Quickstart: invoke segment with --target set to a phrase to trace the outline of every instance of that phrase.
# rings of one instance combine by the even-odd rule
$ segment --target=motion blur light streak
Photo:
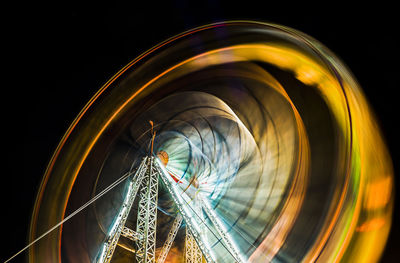
[[[35,206],[31,224],[31,240],[55,225],[127,172],[133,172],[148,153],[153,134],[148,124],[149,120],[154,122],[155,137],[153,153],[168,181],[159,180],[156,255],[160,253],[175,218],[181,211],[168,191],[170,183],[203,242],[217,262],[232,262],[239,257],[247,262],[377,262],[382,252],[390,228],[393,203],[393,174],[391,161],[373,115],[355,79],[340,60],[316,40],[290,28],[272,24],[239,21],[215,24],[194,29],[168,40],[147,52],[124,68],[101,89],[80,113],[62,140],[47,169]],[[96,259],[130,188],[128,181],[114,188],[55,232],[30,247],[29,258],[31,262],[90,262]],[[112,258],[113,263],[135,258],[136,248],[133,241],[121,239]],[[165,262],[183,261],[185,237],[183,231],[178,231]],[[133,228],[138,212],[138,201],[134,201],[126,226]]]

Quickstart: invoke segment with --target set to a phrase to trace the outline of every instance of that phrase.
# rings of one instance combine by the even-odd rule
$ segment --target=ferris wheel
[[[300,32],[280,25],[243,21],[233,21],[199,27],[169,39],[149,50],[120,70],[88,103],[69,128],[55,152],[44,177],[35,205],[31,226],[29,252],[29,262],[241,262],[365,262],[379,260],[390,228],[393,203],[393,175],[390,158],[372,113],[354,77],[339,59],[320,43]]]

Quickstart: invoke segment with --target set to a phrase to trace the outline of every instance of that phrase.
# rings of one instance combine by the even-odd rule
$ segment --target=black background
[[[82,108],[101,86],[121,68],[143,52],[167,38],[197,26],[225,20],[253,20],[283,24],[307,33],[326,45],[348,65],[360,83],[378,118],[392,156],[395,172],[399,171],[399,133],[398,116],[399,62],[398,19],[397,8],[382,2],[362,5],[327,1],[316,4],[294,4],[287,2],[279,4],[262,1],[255,3],[251,1],[232,2],[228,1],[205,1],[189,4],[182,1],[166,1],[161,4],[150,0],[127,5],[114,2],[103,5],[96,3],[92,5],[72,4],[55,6],[17,3],[12,7],[3,8],[3,34],[2,63],[5,68],[2,72],[1,101],[2,159],[1,215],[3,239],[0,260],[5,260],[26,245],[28,227],[36,193],[46,166],[64,133]],[[399,206],[396,200],[393,227],[381,262],[396,262],[400,257]],[[22,256],[12,262],[24,262],[26,257]],[[399,182],[396,178],[396,188],[399,189]]]

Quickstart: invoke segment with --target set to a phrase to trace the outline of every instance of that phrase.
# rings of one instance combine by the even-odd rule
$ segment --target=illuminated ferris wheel
[[[31,227],[29,251],[30,262],[265,262],[366,262],[379,260],[391,225],[393,175],[390,158],[372,113],[354,77],[341,61],[320,43],[300,32],[283,26],[254,22],[238,21],[208,25],[185,32],[164,42],[144,53],[121,70],[90,100],[65,134],[48,167],[36,201]]]

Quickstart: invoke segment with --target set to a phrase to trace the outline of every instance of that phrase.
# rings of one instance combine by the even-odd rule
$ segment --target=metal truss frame
[[[168,191],[173,199],[179,210],[186,224],[186,228],[188,228],[193,237],[197,243],[198,246],[201,251],[207,262],[214,262],[210,251],[204,243],[203,243],[200,231],[196,231],[196,228],[199,228],[199,226],[195,227],[190,218],[194,215],[188,213],[187,210],[192,208],[188,208],[186,203],[182,199],[182,197],[178,195],[175,191],[166,174],[162,169],[160,165],[155,161],[155,165],[160,177],[164,183]]]
[[[165,170],[152,156],[144,158],[134,176],[131,177],[126,195],[122,206],[118,215],[114,221],[111,227],[104,243],[100,254],[95,261],[98,263],[106,263],[110,262],[116,246],[121,235],[136,242],[137,246],[136,255],[137,262],[142,263],[156,263],[156,238],[157,216],[158,192],[158,182],[159,178],[163,181],[174,202],[177,206],[180,213],[176,217],[166,240],[157,260],[157,263],[164,263],[166,258],[183,220],[185,220],[186,226],[185,249],[185,259],[187,263],[201,263],[204,257],[207,262],[216,262],[213,258],[210,250],[204,242],[204,223],[203,212],[211,221],[226,246],[230,251],[236,262],[240,263],[244,262],[237,248],[223,225],[212,210],[209,204],[198,196],[191,200],[186,196],[181,195],[169,178]],[[124,225],[139,190],[139,200],[136,231],[131,230]],[[190,201],[193,205],[188,205]]]
[[[188,263],[202,263],[203,254],[197,245],[196,241],[195,240],[191,234],[188,228],[186,228],[185,245],[185,262]]]
[[[181,225],[183,220],[182,216],[178,213],[175,219],[169,232],[166,240],[161,251],[157,260],[157,263],[164,263],[165,260],[169,252],[173,242]]]
[[[142,238],[139,233],[136,232],[126,227],[124,227],[121,233],[121,236],[123,236],[131,240],[136,242],[141,239],[142,239]]]
[[[119,213],[112,224],[111,228],[103,245],[101,252],[96,261],[96,262],[101,263],[108,263],[111,259],[121,234],[124,228],[126,220],[128,216],[140,186],[147,170],[146,164],[148,160],[148,157],[145,157],[141,163],[134,176],[130,180],[128,190]]]
[[[139,263],[155,262],[156,258],[156,237],[157,215],[158,193],[158,172],[155,168],[154,163],[154,157],[149,157],[148,169],[143,180],[143,185],[141,189],[138,211],[136,232],[143,237],[137,242],[138,246],[136,254],[136,258]]]
[[[227,247],[234,258],[238,263],[243,263],[244,261],[241,257],[238,251],[238,249],[233,242],[230,237],[223,225],[219,220],[212,209],[208,203],[199,198],[198,201],[199,199],[200,204],[207,216],[215,227],[218,233],[221,237],[224,243]]]

